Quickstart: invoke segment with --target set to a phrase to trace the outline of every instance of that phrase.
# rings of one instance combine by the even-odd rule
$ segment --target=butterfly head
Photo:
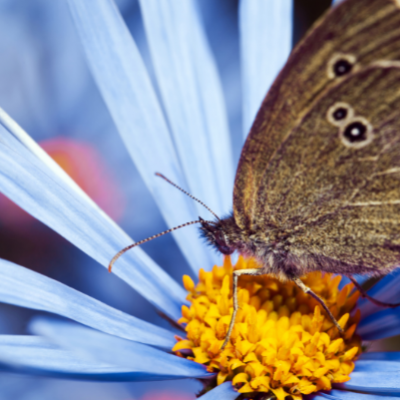
[[[203,236],[208,242],[211,245],[223,254],[228,255],[232,254],[234,251],[238,249],[237,240],[237,235],[235,227],[237,228],[232,217],[229,217],[221,220],[219,219],[215,221],[206,221],[200,218],[201,224],[201,231]]]

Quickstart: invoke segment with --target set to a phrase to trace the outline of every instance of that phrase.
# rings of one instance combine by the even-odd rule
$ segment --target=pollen
[[[301,400],[302,396],[321,390],[330,390],[333,383],[343,383],[350,379],[349,374],[354,370],[354,361],[361,352],[361,340],[354,332],[361,316],[359,310],[353,312],[359,296],[358,292],[353,292],[353,285],[349,284],[339,291],[340,276],[314,272],[303,277],[302,281],[325,302],[344,331],[341,335],[328,316],[324,314],[318,302],[300,289],[293,282],[282,282],[270,275],[256,276],[243,276],[239,277],[238,294],[239,308],[229,343],[223,350],[221,348],[227,333],[233,311],[232,288],[232,271],[239,269],[248,269],[260,267],[254,259],[239,258],[234,267],[228,256],[221,267],[215,266],[211,272],[200,270],[197,286],[187,275],[183,279],[190,307],[182,305],[182,317],[178,322],[186,327],[187,338],[178,338],[173,350],[176,354],[207,366],[207,370],[216,374],[216,378],[206,390],[230,380],[238,392],[246,394],[246,398],[254,398],[263,391],[280,400],[290,396],[295,400]]]

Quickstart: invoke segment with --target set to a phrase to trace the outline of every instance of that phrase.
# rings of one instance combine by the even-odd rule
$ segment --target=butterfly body
[[[214,248],[225,255],[229,255],[236,251],[245,256],[257,258],[265,274],[270,273],[279,277],[283,280],[289,279],[294,276],[300,276],[307,272],[302,268],[303,262],[290,251],[290,244],[287,240],[288,238],[287,233],[273,226],[265,231],[247,231],[240,228],[236,223],[233,216],[214,222],[202,221],[201,230],[203,235]]]

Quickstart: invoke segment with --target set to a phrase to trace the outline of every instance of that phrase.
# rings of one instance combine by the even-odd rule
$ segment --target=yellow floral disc
[[[200,271],[197,285],[187,276],[183,277],[184,286],[189,293],[187,299],[192,306],[182,306],[182,318],[177,322],[186,325],[187,339],[179,338],[173,350],[178,355],[206,365],[208,370],[217,374],[214,386],[230,380],[239,392],[254,395],[260,392],[272,393],[279,400],[289,396],[298,400],[305,394],[331,389],[332,383],[347,382],[354,367],[353,361],[361,351],[360,338],[354,334],[360,318],[359,309],[350,317],[359,296],[358,292],[351,293],[354,285],[348,284],[341,290],[337,289],[342,277],[316,272],[303,277],[302,281],[324,300],[334,316],[345,331],[342,337],[329,318],[321,310],[319,303],[291,282],[282,282],[270,275],[258,276],[240,276],[238,290],[239,310],[228,346],[221,350],[233,312],[232,291],[232,272],[236,269],[247,269],[260,267],[254,259],[240,258],[234,268],[227,256],[222,267],[215,266],[211,272]]]

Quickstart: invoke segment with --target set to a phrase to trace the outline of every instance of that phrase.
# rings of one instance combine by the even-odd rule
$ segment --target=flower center
[[[179,338],[173,349],[176,354],[206,365],[208,370],[217,374],[211,388],[229,380],[240,393],[246,393],[246,398],[251,398],[262,392],[270,393],[280,400],[288,396],[298,400],[305,394],[331,389],[332,383],[347,382],[354,367],[353,361],[361,351],[361,340],[354,333],[360,318],[359,309],[350,316],[359,296],[358,292],[351,293],[354,285],[348,284],[341,290],[337,289],[342,277],[316,272],[303,276],[302,281],[324,300],[345,332],[342,337],[329,318],[322,312],[318,302],[303,292],[292,282],[282,282],[270,275],[256,276],[243,276],[239,278],[238,292],[239,308],[230,340],[226,347],[221,350],[233,312],[232,291],[232,270],[261,267],[255,260],[240,257],[236,265],[232,266],[230,258],[226,256],[223,267],[214,266],[211,272],[200,271],[197,285],[187,276],[182,277],[184,285],[188,293],[187,300],[191,303],[190,308],[182,305],[182,317],[178,322],[186,325],[187,339]]]

